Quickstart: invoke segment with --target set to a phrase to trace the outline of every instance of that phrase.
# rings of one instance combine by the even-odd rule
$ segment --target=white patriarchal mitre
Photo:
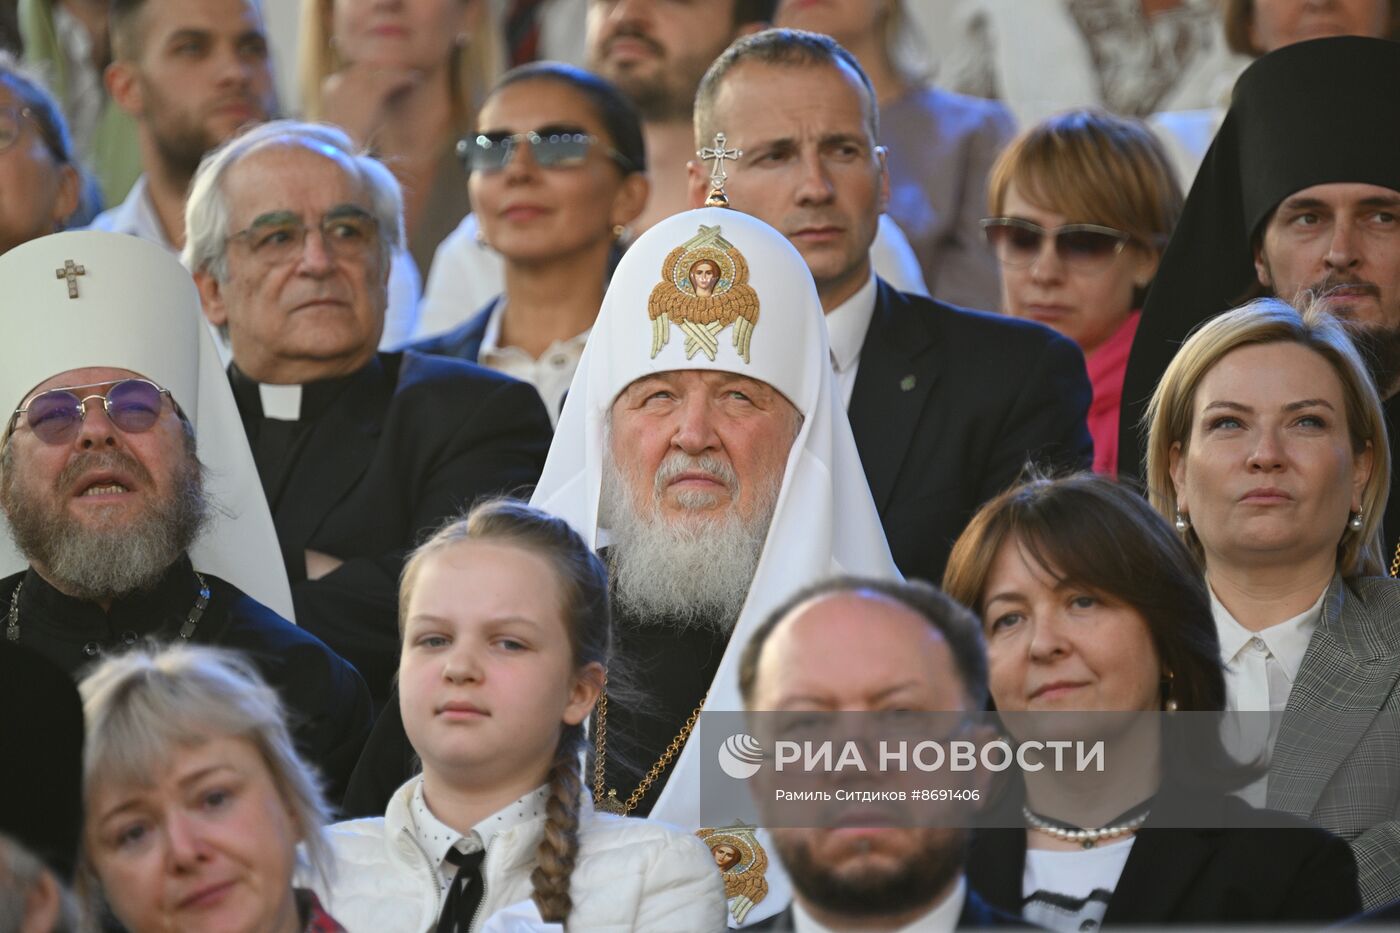
[[[608,544],[607,529],[598,527],[605,423],[615,398],[630,382],[653,373],[681,370],[729,371],[763,381],[781,392],[805,417],[788,457],[781,490],[755,577],[707,698],[705,710],[742,711],[737,675],[742,646],[768,613],[802,586],[836,573],[898,579],[833,376],[825,317],[810,273],[800,254],[780,233],[754,217],[726,208],[702,208],[671,216],[650,229],[628,249],[616,270],[570,388],[532,504],[565,519],[595,548]],[[677,760],[650,816],[689,829],[699,829],[700,744],[691,737]],[[770,860],[768,896],[744,918],[749,924],[778,912],[790,901],[791,891],[775,857]],[[704,259],[719,267],[719,279],[710,297],[698,296],[688,275]]]
[[[0,342],[0,404],[15,409],[36,386],[63,371],[91,367],[130,369],[167,389],[195,429],[198,457],[206,468],[206,490],[214,507],[204,532],[189,551],[195,568],[224,579],[288,619],[293,619],[291,594],[275,530],[228,379],[203,320],[197,288],[179,260],[163,248],[133,236],[89,231],[72,231],[41,237],[0,255],[0,278],[6,297],[4,337]],[[18,572],[28,565],[7,534],[0,543],[0,576]]]

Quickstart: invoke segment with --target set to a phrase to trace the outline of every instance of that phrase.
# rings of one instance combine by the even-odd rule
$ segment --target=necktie
[[[447,852],[446,860],[459,867],[451,886],[436,928],[437,933],[468,933],[484,893],[484,883],[481,872],[481,865],[485,855],[485,850],[464,854],[454,847]]]

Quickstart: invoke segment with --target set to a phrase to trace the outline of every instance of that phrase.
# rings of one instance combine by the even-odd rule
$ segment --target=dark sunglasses
[[[1000,262],[1007,266],[1020,267],[1031,265],[1040,256],[1045,236],[1052,236],[1057,259],[1069,266],[1080,269],[1095,269],[1105,265],[1121,252],[1132,239],[1130,234],[1113,228],[1091,224],[1068,224],[1050,230],[1030,221],[1014,217],[990,217],[982,220],[981,225],[988,243],[994,250]]]
[[[456,146],[456,153],[469,171],[493,172],[502,170],[508,165],[512,155],[522,142],[528,142],[535,162],[543,168],[565,168],[579,166],[586,160],[589,149],[600,142],[596,136],[583,133],[554,133],[543,136],[533,131],[509,135],[490,133],[459,140]],[[631,161],[615,149],[606,146],[605,154],[628,173],[636,170]]]
[[[37,438],[47,444],[69,443],[75,438],[85,417],[87,402],[101,398],[108,420],[123,432],[130,434],[145,432],[154,426],[162,411],[164,397],[170,395],[170,391],[144,379],[127,379],[111,383],[99,383],[48,390],[33,397],[27,406],[14,410],[11,420],[11,428],[20,415],[25,415],[27,424]],[[76,390],[95,388],[105,385],[109,387],[106,392],[81,395]]]

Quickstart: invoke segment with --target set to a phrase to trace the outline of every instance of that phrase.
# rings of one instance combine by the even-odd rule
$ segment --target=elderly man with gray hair
[[[423,533],[484,495],[513,491],[537,479],[551,437],[548,416],[532,387],[467,363],[412,352],[376,352],[384,322],[390,257],[403,241],[402,194],[390,171],[331,126],[275,120],[229,142],[207,156],[194,178],[186,209],[185,264],[195,276],[208,320],[225,333],[232,349],[230,379],[272,514],[292,588],[297,620],[358,667],[378,699],[387,697],[398,654],[396,612],[397,579],[405,553]]]

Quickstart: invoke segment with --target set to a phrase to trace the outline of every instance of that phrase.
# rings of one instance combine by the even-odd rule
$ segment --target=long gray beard
[[[658,492],[653,494],[653,507],[642,515],[614,463],[605,463],[600,516],[612,534],[608,557],[615,606],[620,613],[643,624],[670,625],[677,628],[712,627],[728,632],[736,624],[760,559],[781,484],[781,474],[761,490],[754,517],[747,522],[731,507],[681,522],[669,522],[661,513]],[[703,456],[678,460],[668,459],[658,475],[658,487],[664,488],[665,474],[696,466],[731,480],[734,502],[738,499],[738,481],[728,464]],[[713,504],[710,494],[682,494],[681,503],[697,509]]]
[[[25,558],[45,568],[52,584],[68,595],[85,600],[115,599],[151,588],[192,545],[208,519],[210,508],[204,489],[202,469],[192,450],[174,481],[173,493],[131,524],[91,527],[80,524],[62,509],[50,510],[38,498],[25,496],[17,486],[11,456],[7,450],[0,480],[0,504],[7,518],[10,535]],[[122,468],[149,482],[149,474],[132,457],[115,451],[101,451],[75,458],[65,470],[65,476],[96,467]]]

